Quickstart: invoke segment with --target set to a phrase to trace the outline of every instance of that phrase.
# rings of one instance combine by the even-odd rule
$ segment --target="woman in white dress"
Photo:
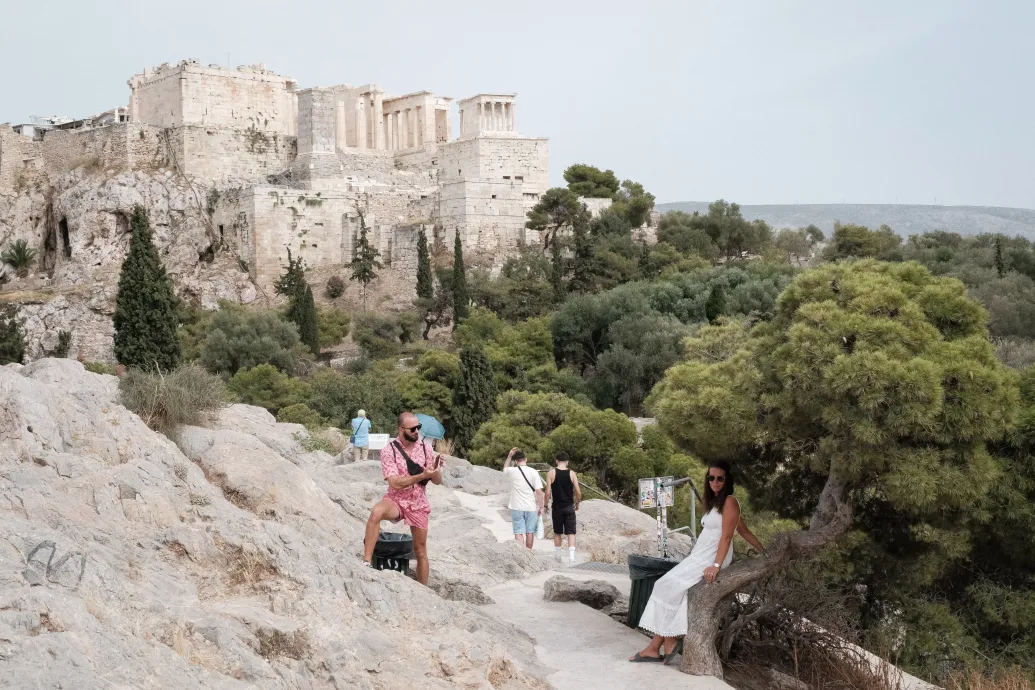
[[[760,552],[764,551],[762,544],[750,531],[742,519],[739,502],[734,496],[734,479],[729,464],[724,461],[716,461],[709,464],[705,482],[704,504],[706,512],[702,519],[702,530],[690,554],[656,583],[639,623],[639,627],[653,633],[654,637],[647,647],[629,659],[634,662],[660,662],[665,660],[665,649],[670,655],[675,651],[677,639],[685,635],[688,627],[688,590],[702,581],[709,583],[714,581],[722,569],[729,566],[733,556],[732,543],[735,530]]]

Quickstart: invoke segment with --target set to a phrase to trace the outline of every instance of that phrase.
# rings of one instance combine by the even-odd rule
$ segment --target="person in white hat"
[[[367,458],[369,442],[370,421],[367,417],[365,410],[361,409],[357,411],[357,416],[351,421],[352,429],[352,437],[350,440],[354,448],[354,461],[365,461]]]

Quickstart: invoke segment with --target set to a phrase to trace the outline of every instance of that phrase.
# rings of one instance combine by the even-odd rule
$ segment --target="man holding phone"
[[[413,413],[404,411],[398,418],[398,436],[381,450],[380,455],[383,476],[389,485],[384,498],[374,506],[368,519],[364,541],[364,560],[369,566],[372,562],[374,549],[379,533],[381,520],[402,521],[410,527],[413,540],[413,549],[417,561],[416,578],[421,584],[427,585],[429,573],[429,563],[426,544],[431,508],[426,495],[426,484],[430,481],[438,485],[442,483],[442,464],[440,456],[434,452],[427,442],[418,443],[421,425]]]

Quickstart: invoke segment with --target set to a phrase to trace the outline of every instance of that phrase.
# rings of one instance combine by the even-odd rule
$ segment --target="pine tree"
[[[380,255],[379,251],[369,242],[367,235],[367,228],[364,217],[360,214],[361,231],[350,266],[352,270],[350,280],[356,280],[360,282],[362,287],[362,298],[364,311],[366,307],[366,298],[368,286],[376,277],[376,272],[383,267],[378,259]]]
[[[1001,236],[997,235],[995,239],[995,265],[999,278],[1003,278],[1005,274],[1005,266],[1003,258],[1001,240]]]
[[[434,288],[427,239],[425,231],[422,226],[418,234],[417,241],[417,279],[416,288],[417,298],[429,300],[434,298]]]
[[[459,325],[460,321],[467,317],[469,306],[469,296],[466,273],[463,256],[463,249],[459,229],[455,234],[454,252],[453,279],[452,289],[453,293],[453,319],[454,329]]]
[[[714,324],[717,319],[725,313],[727,308],[727,302],[725,290],[721,283],[717,283],[711,289],[705,305],[705,314],[708,322]]]
[[[454,447],[458,453],[465,453],[470,449],[472,441],[480,426],[491,418],[495,410],[495,400],[497,393],[492,367],[485,354],[480,349],[463,349],[460,353],[460,366],[457,386],[453,396],[451,415]]]
[[[11,363],[21,363],[24,356],[25,347],[23,335],[14,308],[8,307],[0,320],[0,365]]]
[[[563,300],[565,295],[564,276],[566,268],[559,241],[554,241],[551,245],[550,249],[551,253],[551,271],[550,280],[553,293],[554,301],[559,303]]]
[[[287,315],[289,320],[297,326],[301,342],[307,346],[315,356],[319,356],[320,350],[316,308],[312,288],[306,284],[299,294],[293,299]]]
[[[114,319],[115,334],[114,351],[117,360],[124,365],[150,370],[156,367],[163,372],[176,368],[180,360],[180,345],[177,335],[176,299],[171,281],[152,241],[152,235],[146,211],[140,206],[136,206],[132,218],[132,235],[129,253],[122,265],[118,289]]]

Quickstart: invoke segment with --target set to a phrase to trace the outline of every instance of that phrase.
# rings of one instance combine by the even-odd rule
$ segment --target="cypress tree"
[[[575,215],[572,224],[573,255],[572,266],[572,276],[568,287],[571,292],[588,293],[592,291],[593,277],[592,263],[593,255],[589,235],[589,215],[583,205],[582,211]]]
[[[564,298],[564,284],[563,280],[565,271],[564,259],[561,250],[560,242],[555,239],[550,248],[551,252],[551,273],[550,277],[551,285],[555,302],[560,303]]]
[[[454,329],[459,325],[460,321],[467,317],[469,305],[469,297],[466,273],[463,256],[463,250],[459,230],[455,233],[453,276],[453,317]]]
[[[114,315],[114,352],[118,361],[126,366],[167,371],[174,369],[180,362],[180,345],[177,335],[176,299],[171,281],[153,243],[147,214],[143,207],[136,206],[132,218],[132,235],[129,253],[122,265]]]
[[[363,306],[365,311],[367,289],[369,285],[376,277],[376,271],[382,268],[382,264],[378,260],[380,253],[369,241],[367,235],[367,228],[364,218],[360,214],[361,224],[361,231],[350,266],[352,270],[350,280],[356,280],[360,282],[362,287],[362,296]]]
[[[1005,274],[1005,266],[1003,258],[1001,240],[1001,236],[996,235],[994,247],[995,249],[995,265],[999,278],[1003,278]]]
[[[492,367],[486,355],[479,349],[463,349],[460,353],[460,364],[457,387],[454,393],[451,413],[454,447],[458,453],[467,453],[480,426],[491,418],[495,410],[495,400],[497,393]]]
[[[288,264],[283,275],[274,283],[276,293],[287,297],[293,299],[304,291],[307,284],[305,279],[304,270],[304,263],[302,258],[292,259],[290,247],[287,251],[288,257]]]
[[[301,342],[307,346],[315,356],[319,356],[320,351],[316,307],[313,293],[311,287],[304,283],[304,287],[292,302],[287,315],[289,320],[297,326]]]
[[[418,234],[417,241],[417,276],[416,291],[418,299],[427,300],[432,300],[434,293],[433,278],[431,268],[427,239],[425,231],[422,226]]]
[[[13,307],[8,307],[0,321],[0,365],[11,363],[21,363],[25,349],[23,335]]]
[[[708,321],[714,324],[717,319],[725,313],[727,306],[725,290],[722,284],[718,283],[712,287],[705,305],[705,314]]]

